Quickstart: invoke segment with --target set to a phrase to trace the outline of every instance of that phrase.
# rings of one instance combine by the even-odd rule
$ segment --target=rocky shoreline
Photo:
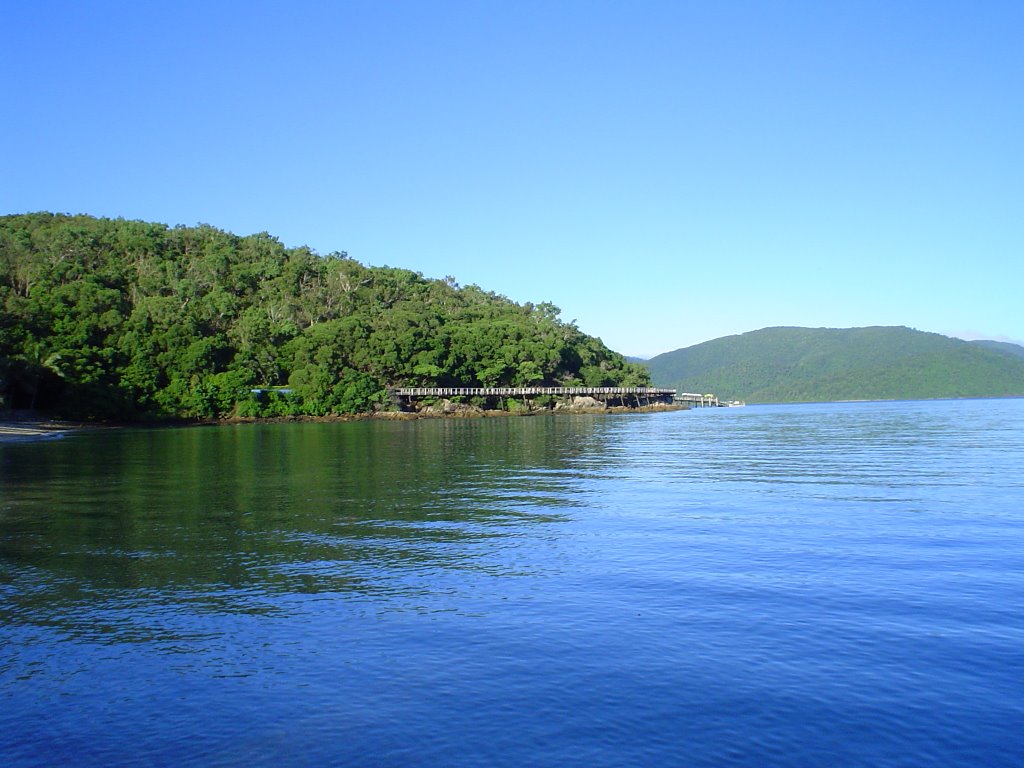
[[[455,419],[523,417],[559,414],[569,415],[578,414],[619,414],[663,412],[689,410],[689,406],[658,404],[638,407],[604,406],[600,403],[596,406],[578,405],[574,407],[552,408],[544,407],[514,410],[487,409],[468,404],[444,401],[415,410],[403,411],[383,411],[347,415],[232,418],[216,421],[200,422],[205,425],[267,423],[288,423],[297,422],[322,423],[360,421],[368,420],[407,421],[423,419]]]
[[[294,416],[263,418],[232,418],[198,421],[177,420],[169,422],[71,422],[28,416],[17,416],[0,419],[0,442],[36,440],[58,437],[72,431],[133,427],[156,428],[182,426],[209,426],[263,423],[318,422],[324,423],[369,420],[405,420],[459,418],[485,418],[535,416],[551,414],[612,414],[661,412],[687,410],[687,405],[655,404],[637,407],[611,406],[589,397],[578,397],[570,401],[557,403],[552,407],[530,407],[529,402],[520,409],[510,410],[485,409],[474,405],[445,400],[410,411],[381,411],[362,414],[321,416]]]
[[[536,406],[529,400],[519,403],[517,408],[510,410],[489,410],[471,404],[455,402],[445,399],[433,404],[421,407],[414,411],[406,411],[398,412],[398,418],[409,416],[416,418],[423,417],[472,417],[534,415],[556,413],[628,413],[685,410],[688,406],[658,403],[644,406],[610,406],[599,400],[589,396],[577,396],[570,399],[557,401],[553,406]],[[388,412],[380,412],[374,416],[388,418]]]

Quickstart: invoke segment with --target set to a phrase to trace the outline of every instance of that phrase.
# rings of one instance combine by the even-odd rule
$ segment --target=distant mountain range
[[[712,392],[724,399],[740,399],[752,403],[1024,396],[1024,346],[994,341],[966,341],[903,327],[873,327],[844,329],[775,327],[717,339],[663,354],[646,361],[655,386],[672,387],[685,392]]]

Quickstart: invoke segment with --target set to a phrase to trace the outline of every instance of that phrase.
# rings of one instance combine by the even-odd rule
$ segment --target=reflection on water
[[[435,590],[440,572],[452,570],[506,577],[525,567],[515,557],[516,538],[554,538],[563,511],[575,505],[573,482],[565,467],[595,434],[593,421],[495,419],[484,421],[426,421],[410,423],[287,424],[83,434],[56,444],[21,446],[5,454],[0,476],[6,499],[0,523],[0,552],[8,575],[0,616],[5,622],[30,622],[115,641],[145,637],[135,607],[170,596],[189,611],[274,613],[283,610],[272,595],[283,593],[349,593],[354,597],[391,597]]]
[[[780,406],[627,416],[298,424],[81,433],[56,441],[0,445],[0,763],[13,766],[143,764],[210,765],[810,765],[1020,765],[1022,761],[1024,605],[1024,401]]]

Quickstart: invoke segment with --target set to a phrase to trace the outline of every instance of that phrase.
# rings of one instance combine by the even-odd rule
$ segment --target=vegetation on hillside
[[[559,309],[550,303],[520,304],[472,285],[460,288],[452,278],[431,279],[404,269],[365,266],[338,252],[321,257],[306,247],[287,248],[266,232],[242,237],[209,226],[175,227],[143,222],[39,213],[0,217],[0,408],[54,408],[67,417],[94,418],[270,416],[293,414],[319,415],[364,412],[386,406],[389,386],[643,386],[649,382],[648,373],[559,317]]]
[[[1024,346],[1007,342],[991,340],[974,340],[968,343],[974,346],[980,347],[1018,358],[1024,358]]]
[[[655,384],[685,391],[713,392],[723,399],[740,399],[750,402],[781,402],[1007,396],[1024,396],[1024,358],[938,334],[922,332],[903,327],[878,327],[843,329],[776,327],[722,338],[657,356],[647,363]]]

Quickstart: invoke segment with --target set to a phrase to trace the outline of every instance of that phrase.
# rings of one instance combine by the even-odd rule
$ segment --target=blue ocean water
[[[331,424],[275,424],[217,428],[87,432],[43,443],[0,444],[0,761],[1,765],[368,766],[1021,766],[1024,751],[1024,399],[766,406],[654,414]]]

